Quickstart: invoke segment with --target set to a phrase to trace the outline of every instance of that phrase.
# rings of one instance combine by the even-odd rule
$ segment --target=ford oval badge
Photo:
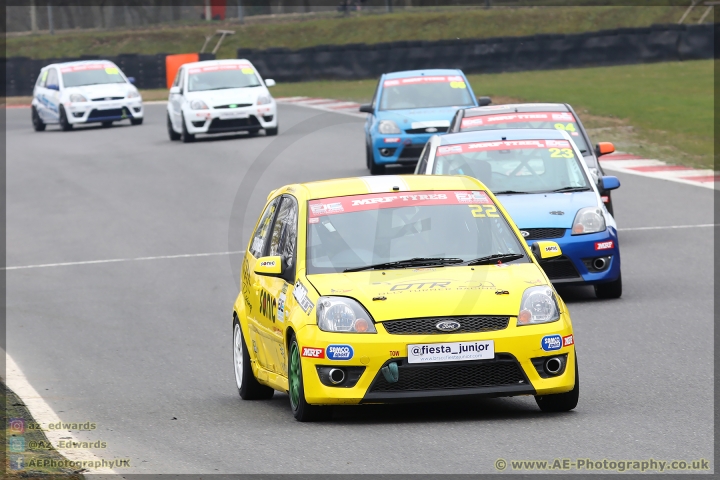
[[[523,237],[528,237],[530,234],[530,232],[522,230],[520,232]]]
[[[459,329],[462,325],[458,322],[453,320],[446,320],[440,322],[436,324],[436,328],[441,331],[446,332],[451,332]]]

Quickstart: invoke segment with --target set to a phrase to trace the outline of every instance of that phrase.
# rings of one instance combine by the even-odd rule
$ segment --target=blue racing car
[[[529,244],[542,240],[552,240],[560,246],[561,256],[540,263],[553,284],[580,284],[593,285],[598,298],[619,298],[622,294],[621,264],[616,222],[601,200],[598,189],[613,190],[621,185],[615,176],[604,176],[595,184],[578,148],[565,131],[550,129],[510,129],[455,133],[431,137],[416,167],[415,174],[466,175],[479,179],[498,197]]]
[[[369,113],[365,125],[367,166],[373,174],[382,174],[387,164],[415,164],[426,142],[433,134],[446,132],[457,109],[490,104],[489,97],[481,97],[479,104],[466,78],[462,71],[454,69],[436,69],[397,72],[382,75],[379,82],[371,104],[361,105],[360,112]]]

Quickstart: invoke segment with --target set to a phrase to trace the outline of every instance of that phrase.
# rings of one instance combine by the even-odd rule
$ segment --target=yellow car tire
[[[535,399],[538,406],[543,412],[563,412],[572,410],[577,406],[579,399],[579,379],[577,358],[575,355],[575,384],[572,390],[564,393],[540,396],[535,396]]]
[[[250,358],[246,343],[238,320],[235,318],[233,325],[233,359],[236,384],[240,397],[244,400],[266,400],[272,398],[275,390],[259,383],[252,372],[252,367]]]
[[[303,377],[299,346],[295,336],[292,334],[289,344],[289,354],[288,377],[289,393],[291,410],[295,419],[301,422],[309,422],[327,420],[331,418],[332,414],[332,406],[325,406],[311,405],[306,402],[304,392]]]

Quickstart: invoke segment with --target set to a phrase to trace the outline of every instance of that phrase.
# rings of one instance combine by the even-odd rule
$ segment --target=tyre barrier
[[[623,28],[575,34],[540,34],[531,36],[429,41],[405,41],[375,44],[323,45],[296,50],[273,48],[262,50],[238,49],[236,57],[249,59],[264,77],[286,82],[332,79],[355,79],[376,78],[383,72],[431,68],[460,68],[466,73],[493,73],[646,63],[714,58],[715,44],[714,24],[692,25],[678,25],[672,24],[638,28]]]
[[[716,41],[714,24],[690,25],[670,24],[639,28],[623,28],[575,34],[540,34],[531,36],[429,41],[404,41],[372,44],[323,45],[296,50],[283,48],[253,49],[237,49],[237,57],[249,59],[264,77],[284,82],[294,82],[327,79],[346,80],[376,78],[383,72],[431,68],[460,68],[466,73],[493,73],[692,60],[714,58]],[[165,54],[146,55],[132,54],[122,54],[108,57],[86,56],[75,58],[32,59],[25,57],[2,58],[0,66],[5,76],[5,96],[31,95],[40,68],[52,63],[103,58],[114,62],[130,77],[135,77],[135,85],[142,89],[166,88]],[[199,60],[215,59],[215,55],[202,53]]]

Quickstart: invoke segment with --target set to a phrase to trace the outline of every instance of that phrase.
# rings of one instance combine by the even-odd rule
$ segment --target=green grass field
[[[9,419],[24,419],[27,425],[35,422],[20,398],[2,382],[0,382],[0,390],[4,393],[3,397],[7,403],[1,408],[0,419],[5,426],[5,438],[7,439],[5,463],[2,467],[3,478],[10,479],[44,479],[83,480],[83,475],[73,473],[72,469],[44,465],[52,465],[50,461],[59,462],[65,458],[50,446],[50,443],[42,430],[26,430],[22,436],[11,431]],[[15,470],[11,466],[18,455],[22,458],[25,466],[22,470]],[[24,444],[13,444],[11,440],[14,436],[24,438]],[[20,449],[24,446],[24,450],[20,454],[12,448]],[[31,449],[30,444],[38,446]],[[33,464],[42,466],[30,466]]]
[[[255,19],[249,16],[245,25],[229,22],[200,23],[188,25],[164,25],[135,30],[77,31],[60,32],[53,36],[46,34],[41,35],[7,36],[6,41],[6,57],[23,56],[33,58],[74,57],[82,55],[116,55],[121,53],[160,54],[199,52],[207,35],[220,28],[234,29],[237,33],[226,38],[218,53],[218,58],[235,58],[237,48],[285,47],[293,49],[325,44],[374,43],[408,40],[429,40],[532,35],[542,33],[573,33],[623,27],[639,27],[659,23],[676,23],[686,7],[658,6],[595,6],[590,7],[557,7],[493,8],[488,10],[478,7],[454,7],[399,10],[392,14],[364,13],[342,17],[336,13],[308,16],[283,16],[276,18]],[[215,41],[211,41],[208,52],[214,47]],[[700,9],[692,15],[699,16]],[[688,22],[698,21],[693,17]]]
[[[547,102],[563,102],[571,104],[582,118],[594,141],[614,141],[618,149],[676,163],[713,168],[714,148],[714,61],[706,60],[624,66],[495,74],[468,75],[475,95],[490,95],[497,104],[512,101]],[[371,80],[280,84],[272,90],[274,96],[306,96],[345,99],[361,102],[369,101],[378,80]]]

